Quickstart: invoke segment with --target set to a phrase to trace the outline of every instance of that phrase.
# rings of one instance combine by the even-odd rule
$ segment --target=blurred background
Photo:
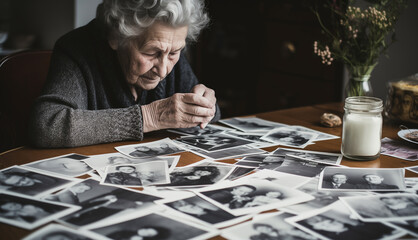
[[[206,0],[207,9],[211,18],[211,25],[202,32],[198,43],[188,46],[187,54],[194,70],[200,81],[216,91],[218,102],[222,110],[223,118],[294,107],[338,101],[342,101],[342,91],[347,75],[343,65],[335,64],[328,66],[322,65],[320,60],[313,52],[313,42],[322,38],[319,26],[314,16],[301,1],[281,0]],[[0,0],[0,57],[21,49],[52,49],[55,42],[61,35],[85,24],[95,17],[96,7],[102,0]],[[409,1],[396,26],[397,41],[388,50],[389,58],[382,56],[372,75],[371,80],[375,97],[386,99],[387,82],[398,80],[418,72],[418,1]]]

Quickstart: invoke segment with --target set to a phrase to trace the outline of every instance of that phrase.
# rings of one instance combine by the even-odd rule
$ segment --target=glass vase
[[[349,75],[349,79],[345,87],[344,93],[345,97],[362,96],[373,96],[373,92],[372,88],[371,83],[369,80],[371,76],[371,73],[377,64],[378,63],[368,66],[350,66],[348,67]]]

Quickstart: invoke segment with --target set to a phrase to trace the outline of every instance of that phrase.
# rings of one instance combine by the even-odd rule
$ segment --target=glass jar
[[[372,160],[380,157],[382,128],[382,117],[383,103],[381,99],[373,97],[362,96],[346,97],[344,107],[345,113],[343,119],[343,125],[342,138],[341,153],[347,158],[355,160]]]

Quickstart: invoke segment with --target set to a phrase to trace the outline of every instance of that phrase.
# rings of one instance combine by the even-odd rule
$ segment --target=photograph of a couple
[[[282,186],[266,181],[261,180],[241,181],[237,180],[237,181],[225,184],[222,186],[213,186],[202,189],[196,193],[201,196],[236,215],[247,214],[256,211],[261,211],[273,208],[276,208],[307,201],[312,200],[313,197],[298,190]]]

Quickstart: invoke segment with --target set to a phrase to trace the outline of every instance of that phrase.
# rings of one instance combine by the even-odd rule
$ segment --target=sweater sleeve
[[[37,147],[53,148],[56,147],[72,147],[127,140],[143,140],[142,117],[141,109],[139,105],[135,105],[124,108],[114,108],[95,110],[89,110],[88,84],[86,84],[82,71],[74,61],[62,52],[54,50],[47,82],[41,95],[34,104],[29,123],[29,139],[31,144]]]

